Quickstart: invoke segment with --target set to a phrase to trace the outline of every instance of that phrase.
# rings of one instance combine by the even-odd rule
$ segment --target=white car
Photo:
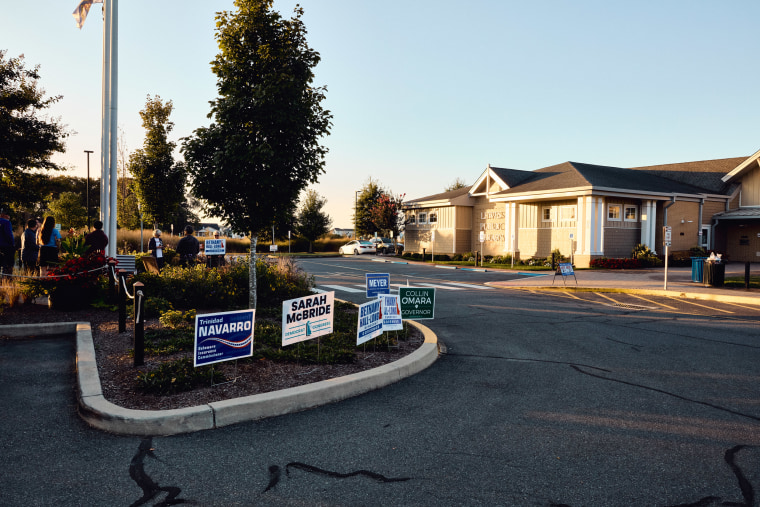
[[[341,255],[356,255],[370,253],[374,254],[376,251],[374,244],[369,241],[354,240],[338,248]]]

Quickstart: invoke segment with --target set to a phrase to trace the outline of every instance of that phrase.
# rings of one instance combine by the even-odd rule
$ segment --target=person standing
[[[47,273],[47,267],[58,265],[58,254],[61,241],[61,237],[60,233],[55,227],[55,220],[53,216],[47,216],[44,221],[42,227],[37,232],[36,243],[40,246],[39,261],[40,271],[44,277]]]
[[[152,237],[149,242],[148,249],[151,254],[156,260],[157,265],[159,270],[162,270],[165,260],[163,254],[163,249],[164,245],[161,239],[161,232],[159,229],[155,229]]]
[[[193,235],[194,230],[192,226],[188,225],[184,227],[184,235],[178,242],[176,251],[179,256],[181,266],[188,266],[194,262],[200,249],[198,240]]]
[[[10,216],[3,208],[0,212],[0,273],[8,274],[12,274],[15,260],[15,242],[12,225],[10,221]]]
[[[105,254],[105,250],[108,244],[108,238],[102,229],[103,227],[103,221],[97,220],[92,224],[95,230],[85,236],[84,244],[89,247],[86,254],[101,253]]]
[[[21,237],[21,258],[23,269],[28,273],[37,274],[38,270],[38,266],[37,265],[40,247],[36,244],[36,232],[38,228],[38,223],[36,219],[31,219],[27,221],[27,226]]]

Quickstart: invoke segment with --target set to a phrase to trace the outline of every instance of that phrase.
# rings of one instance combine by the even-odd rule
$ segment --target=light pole
[[[354,218],[355,224],[354,239],[358,239],[358,195],[361,191],[362,190],[359,190],[355,191],[355,216]]]
[[[87,225],[88,233],[90,230],[90,204],[89,200],[90,188],[90,154],[94,152],[91,150],[83,150],[87,155],[87,173],[86,196],[87,220]]]

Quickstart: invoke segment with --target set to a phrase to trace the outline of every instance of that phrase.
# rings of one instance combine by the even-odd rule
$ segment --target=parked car
[[[357,240],[353,240],[339,248],[339,253],[342,255],[356,255],[370,253],[376,253],[376,249],[374,244],[369,241]]]
[[[379,237],[375,238],[371,238],[369,241],[375,245],[377,253],[384,254],[391,254],[395,253],[395,247],[392,240],[389,238],[382,238]]]

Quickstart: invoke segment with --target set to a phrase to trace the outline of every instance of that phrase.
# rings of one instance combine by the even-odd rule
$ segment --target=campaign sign
[[[403,330],[403,325],[399,301],[399,297],[396,295],[382,295],[378,297],[382,303],[382,315],[383,331]]]
[[[366,273],[366,298],[375,298],[382,294],[390,294],[390,275],[387,273]]]
[[[418,320],[434,318],[435,295],[435,288],[417,287],[399,287],[399,294],[401,313],[403,319]]]
[[[382,334],[383,330],[382,303],[379,298],[359,306],[357,334],[357,345],[364,343]]]
[[[204,251],[206,255],[226,255],[226,239],[206,239],[205,242]]]
[[[574,275],[574,272],[573,267],[571,263],[559,263],[560,272],[563,276],[567,276]]]
[[[251,356],[253,348],[253,337],[255,314],[255,309],[247,310],[197,315],[195,322],[194,367]]]
[[[282,345],[284,346],[322,336],[333,332],[334,298],[334,292],[327,292],[285,301],[282,307]]]

